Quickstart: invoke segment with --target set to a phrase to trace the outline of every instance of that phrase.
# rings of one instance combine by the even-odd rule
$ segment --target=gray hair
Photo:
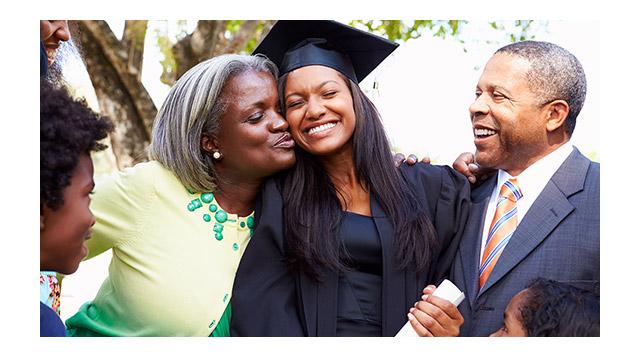
[[[527,60],[530,64],[530,69],[526,75],[531,90],[539,96],[539,105],[543,105],[555,100],[565,100],[569,106],[569,112],[565,124],[565,130],[571,136],[576,124],[577,117],[581,110],[585,100],[587,88],[586,78],[582,66],[576,57],[565,49],[552,43],[537,41],[524,41],[507,45],[497,50],[494,54],[503,53],[518,56]]]
[[[150,149],[150,158],[159,162],[175,174],[186,188],[195,192],[207,192],[215,190],[218,178],[214,168],[214,159],[201,149],[201,137],[205,134],[215,136],[218,130],[220,118],[225,112],[228,101],[222,91],[226,83],[234,76],[250,71],[270,73],[276,79],[278,75],[277,67],[267,57],[229,54],[215,57],[200,63],[185,73],[170,90],[154,121]]]

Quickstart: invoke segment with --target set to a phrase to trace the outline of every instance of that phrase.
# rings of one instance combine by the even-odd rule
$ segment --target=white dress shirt
[[[527,212],[554,174],[568,157],[573,149],[571,144],[567,142],[552,152],[525,169],[521,174],[515,177],[519,187],[523,195],[516,203],[517,211],[517,220],[518,224],[522,221]],[[494,188],[488,205],[483,227],[482,244],[480,252],[480,265],[481,263],[487,239],[488,232],[496,210],[496,205],[501,187],[508,180],[514,177],[510,175],[505,171],[499,170],[496,186]]]

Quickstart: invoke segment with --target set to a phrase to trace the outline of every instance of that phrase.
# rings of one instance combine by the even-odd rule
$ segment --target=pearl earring
[[[220,160],[222,156],[222,154],[218,151],[214,151],[213,155],[212,155],[215,160]]]

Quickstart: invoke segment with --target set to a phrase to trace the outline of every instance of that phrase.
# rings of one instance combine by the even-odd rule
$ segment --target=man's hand
[[[495,172],[495,170],[482,167],[475,163],[475,158],[473,154],[468,152],[466,152],[459,155],[454,162],[452,166],[455,170],[466,176],[471,184],[474,184],[479,181],[484,181],[491,175]]]
[[[468,178],[469,182],[473,184],[476,182],[476,175],[478,168],[477,164],[475,164],[475,159],[473,153],[466,152],[459,155],[454,162],[452,166],[455,170],[459,172]]]

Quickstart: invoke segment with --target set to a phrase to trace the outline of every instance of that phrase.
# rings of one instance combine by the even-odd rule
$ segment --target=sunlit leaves
[[[467,22],[460,20],[416,20],[412,21],[390,20],[352,20],[349,24],[353,26],[358,27],[385,37],[393,41],[400,40],[405,41],[417,38],[423,35],[423,30],[428,30],[435,36],[445,38],[449,36],[455,37],[459,34],[460,26]]]

